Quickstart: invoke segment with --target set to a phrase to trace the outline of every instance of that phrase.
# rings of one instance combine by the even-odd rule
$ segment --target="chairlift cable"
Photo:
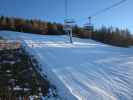
[[[122,0],[118,2],[113,4],[110,6],[100,10],[90,15],[88,18],[92,18],[96,17],[101,14],[107,11],[112,9],[113,8],[114,8],[127,1],[128,0]],[[83,18],[79,20],[78,21],[86,20],[85,19],[87,18]]]
[[[128,0],[122,0],[118,2],[113,4],[110,6],[96,12],[89,16],[94,17],[98,16],[96,15],[100,15],[100,14],[105,12],[113,8],[118,6]]]

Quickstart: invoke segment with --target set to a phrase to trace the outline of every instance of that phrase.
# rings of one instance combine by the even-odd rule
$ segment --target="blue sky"
[[[65,9],[64,4],[65,0],[0,0],[0,15],[9,16],[13,16],[32,19],[38,19],[55,22],[59,22],[62,23],[65,17],[65,12],[64,14]],[[133,0],[127,0],[126,2],[104,13],[103,13],[92,19],[92,21],[95,27],[98,27],[102,25],[118,27],[123,28],[127,28],[131,30],[133,33]],[[77,24],[82,25],[86,23],[87,21],[87,17],[92,14],[99,10],[107,7],[113,4],[114,3],[121,1],[119,0],[68,0],[68,16],[75,19]]]

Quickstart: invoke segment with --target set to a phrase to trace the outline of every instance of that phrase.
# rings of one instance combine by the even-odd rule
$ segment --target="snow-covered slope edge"
[[[57,95],[60,96],[56,98],[59,98],[56,100],[60,99],[61,100],[77,100],[69,91],[67,87],[66,89],[66,87],[50,69],[49,67],[48,69],[49,65],[48,61],[49,59],[46,57],[43,58],[47,59],[45,62],[44,59],[41,59],[41,54],[32,47],[31,47],[26,43],[30,40],[30,36],[28,37],[26,36],[31,35],[32,35],[32,34],[28,33],[29,34],[16,32],[6,31],[1,31],[0,34],[0,36],[6,39],[13,40],[17,40],[21,42],[25,49],[29,54],[34,56],[39,63],[40,67],[43,67],[43,69],[41,73],[39,73],[43,75],[41,76],[45,75],[43,74],[47,75],[48,79],[52,84],[56,86],[57,90]],[[37,36],[35,35],[33,34],[34,35],[32,36]],[[39,38],[41,38],[40,36]],[[47,60],[48,62],[46,62]]]

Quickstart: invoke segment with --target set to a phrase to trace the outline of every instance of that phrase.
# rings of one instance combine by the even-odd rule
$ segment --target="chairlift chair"
[[[65,19],[64,22],[64,30],[67,31],[71,31],[74,23],[74,20],[72,19]]]
[[[72,19],[65,19],[64,22],[64,31],[69,35],[70,39],[70,43],[74,42],[72,40],[72,28],[74,24],[74,20]]]
[[[92,32],[93,30],[93,26],[91,22],[91,18],[93,17],[89,16],[88,19],[89,19],[89,23],[87,23],[84,25],[84,29]]]
[[[88,23],[84,25],[84,29],[89,31],[93,31],[93,27],[94,28],[92,24]]]

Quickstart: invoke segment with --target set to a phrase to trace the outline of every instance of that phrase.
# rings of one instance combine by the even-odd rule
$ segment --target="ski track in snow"
[[[74,44],[70,44],[68,41],[68,37],[64,36],[46,36],[29,34],[23,33],[12,32],[2,31],[4,32],[0,32],[0,36],[11,39],[20,40],[27,46],[29,50],[39,61],[42,66],[42,73],[46,73],[51,82],[56,85],[57,88],[59,92],[59,95],[61,95],[62,99],[67,100],[77,100],[75,99],[82,100],[133,100],[133,48],[123,48],[110,46],[90,40],[74,38]]]

